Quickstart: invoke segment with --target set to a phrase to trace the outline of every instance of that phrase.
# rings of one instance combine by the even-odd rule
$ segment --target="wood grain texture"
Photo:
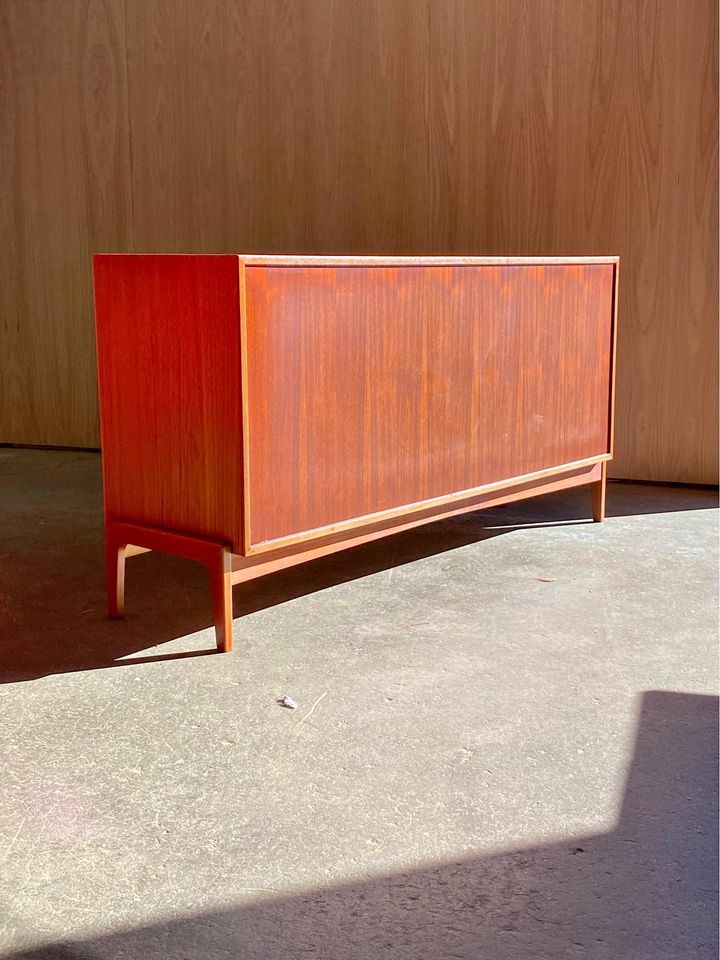
[[[445,518],[494,507],[549,493],[589,484],[592,491],[602,478],[605,462],[567,471],[539,480],[527,481],[451,503],[430,506],[415,513],[397,516],[366,524],[361,528],[336,532],[310,542],[302,541],[253,555],[232,557],[232,583],[241,583],[304,562],[367,543],[377,539]]]
[[[112,0],[0,1],[2,36],[0,126],[4,152],[0,231],[6,252],[0,271],[4,346],[0,375],[4,396],[0,440],[91,444],[96,440],[87,252],[93,249],[146,251],[553,255],[620,254],[624,269],[620,291],[615,476],[706,482],[717,481],[717,6],[714,0],[361,0]],[[127,63],[127,94],[120,64]]]
[[[601,475],[599,480],[592,484],[591,490],[592,512],[594,522],[603,522],[605,517],[607,479],[607,463],[601,464]]]
[[[94,446],[98,442],[96,369],[92,305],[91,252],[99,247],[120,250],[133,248],[126,76],[124,4],[89,0],[57,3],[53,0],[0,0],[0,237],[3,253],[0,263],[0,442]]]
[[[240,374],[239,263],[234,256],[100,256],[95,257],[95,290],[100,391],[105,509],[107,518],[198,535],[233,547],[242,524],[242,431]]]
[[[246,266],[246,315],[248,352],[249,486],[249,543],[255,545],[609,453],[609,412],[614,268],[611,264],[524,266]]]
[[[134,525],[110,520],[106,521],[107,591],[110,618],[121,618],[124,614],[125,558],[152,550],[172,554],[205,563],[209,569],[216,640],[219,651],[231,651],[233,647],[233,615],[232,586],[302,563],[444,518],[590,483],[593,490],[602,474],[606,463],[598,463],[591,466],[570,470],[545,479],[518,483],[504,489],[469,498],[463,502],[432,506],[410,516],[390,518],[368,525],[357,531],[332,534],[310,544],[300,543],[255,556],[232,555],[224,545],[147,526]],[[593,492],[593,507],[597,497]]]
[[[205,540],[201,538],[184,536],[160,529],[107,520],[105,526],[108,608],[110,619],[121,619],[124,614],[125,557],[151,550],[167,553],[203,563],[207,566],[210,580],[214,626],[218,651],[229,652],[233,649],[232,570],[232,555],[225,544]]]
[[[94,256],[94,276],[103,457],[108,608],[111,619],[123,617],[126,557],[153,549],[204,562],[209,568],[217,648],[232,650],[232,585],[444,517],[589,483],[594,520],[603,520],[606,467],[610,454],[617,263],[471,259],[263,258],[226,255],[109,255]]]

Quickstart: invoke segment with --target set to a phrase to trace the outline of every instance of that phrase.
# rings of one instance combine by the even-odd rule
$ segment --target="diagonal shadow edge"
[[[263,899],[80,940],[51,943],[3,956],[8,960],[150,960],[161,957],[266,960],[290,955],[333,960],[370,960],[375,957],[432,960],[518,960],[580,956],[594,960],[709,960],[717,956],[717,745],[718,721],[717,696],[651,690],[641,696],[637,734],[617,826],[609,832],[428,866],[328,887]]]

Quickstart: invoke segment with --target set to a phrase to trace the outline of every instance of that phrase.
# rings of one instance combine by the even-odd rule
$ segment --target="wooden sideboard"
[[[232,648],[232,584],[444,517],[582,484],[591,486],[593,519],[603,520],[607,462],[612,455],[618,257],[559,258],[343,257],[101,254],[94,263],[109,604],[111,617],[123,615],[125,557],[155,549],[204,562],[209,567],[218,648]]]

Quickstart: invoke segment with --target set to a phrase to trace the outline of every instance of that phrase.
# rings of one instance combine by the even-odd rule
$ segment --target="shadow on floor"
[[[210,627],[210,592],[204,568],[172,557],[150,554],[130,559],[127,565],[127,617],[121,622],[108,622],[106,611],[99,457],[88,453],[6,450],[0,462],[3,506],[7,525],[0,548],[0,683],[28,681],[50,674],[216,654],[215,648],[134,656],[164,643]],[[589,490],[580,488],[437,522],[283,571],[234,588],[235,612],[250,613],[338,584],[513,531],[537,525],[554,526],[569,523],[589,523]],[[611,486],[608,496],[609,517],[713,508],[718,496],[710,490],[619,484]]]
[[[146,554],[127,561],[126,616],[123,621],[109,621],[106,615],[101,534],[98,527],[96,541],[85,545],[84,551],[59,552],[50,561],[47,554],[4,559],[5,584],[0,599],[0,610],[11,623],[5,627],[0,654],[0,683],[27,681],[51,674],[217,654],[214,648],[137,657],[136,653],[208,628],[212,625],[209,583],[205,567],[167,555]],[[522,524],[496,530],[486,529],[477,521],[460,525],[450,519],[282,571],[234,588],[235,617],[252,613],[323,589],[522,528]]]
[[[147,926],[79,942],[67,942],[13,955],[12,960],[151,960],[157,958],[271,960],[305,957],[326,960],[562,960],[574,957],[593,960],[711,960],[717,957],[716,893],[717,889],[717,697],[652,691],[642,697],[635,750],[617,828],[609,833],[571,838],[567,841],[446,863],[370,880],[275,898]]]

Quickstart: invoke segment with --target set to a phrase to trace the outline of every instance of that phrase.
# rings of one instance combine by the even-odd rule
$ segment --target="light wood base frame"
[[[591,488],[592,506],[592,515],[595,522],[603,522],[605,518],[606,486],[607,484],[607,462],[601,463],[601,476],[599,480],[592,484]]]
[[[244,556],[233,553],[231,546],[189,534],[158,529],[138,523],[106,517],[106,547],[108,606],[110,618],[122,618],[124,611],[125,558],[152,550],[167,553],[203,563],[207,566],[210,574],[214,624],[218,651],[229,652],[233,647],[233,621],[232,586],[283,569],[447,517],[500,505],[580,485],[590,485],[593,521],[604,521],[607,474],[607,460],[587,466],[567,471],[545,479],[516,483],[507,489],[474,496],[466,502],[457,502],[429,508],[406,519],[394,517],[351,531],[342,531],[309,543],[300,543],[257,555]]]
[[[203,563],[207,566],[210,575],[213,611],[217,647],[220,651],[229,652],[233,647],[232,608],[231,552],[226,545],[197,537],[158,529],[146,526],[107,519],[106,524],[106,559],[109,617],[115,619],[124,616],[124,597],[125,561],[127,557],[153,550],[178,556]]]

